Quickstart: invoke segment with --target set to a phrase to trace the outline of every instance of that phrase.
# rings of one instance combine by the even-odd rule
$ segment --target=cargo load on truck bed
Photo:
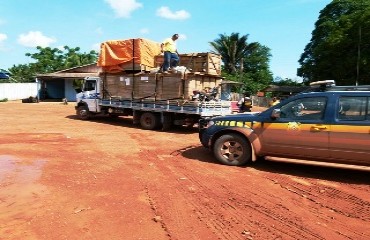
[[[134,72],[154,72],[159,71],[163,64],[163,59],[164,57],[161,51],[160,43],[146,39],[139,38],[135,39],[117,40],[106,41],[101,44],[99,57],[97,65],[102,67],[103,72],[111,73]],[[184,72],[195,73],[218,76],[221,75],[221,56],[214,53],[186,53],[184,54],[179,54],[179,63],[178,65],[187,68]]]
[[[107,41],[102,43],[100,49],[100,53],[97,65],[102,67],[104,72],[111,72],[109,73],[121,72],[127,70],[149,71],[155,67],[155,63],[154,58],[161,53],[160,43],[155,42],[147,39],[137,38],[138,39],[117,40]]]
[[[102,43],[98,63],[103,68],[98,77],[85,77],[83,87],[83,91],[76,96],[77,101],[76,112],[80,119],[87,119],[100,114],[112,117],[125,116],[132,116],[133,124],[139,124],[145,129],[157,129],[168,130],[171,126],[176,125],[191,127],[202,118],[231,114],[231,105],[228,90],[221,76],[221,56],[213,53],[197,53],[179,54],[180,60],[178,66],[172,66],[171,70],[162,73],[163,57],[159,43],[144,39],[129,39],[117,41],[109,41]]]
[[[178,99],[191,100],[194,94],[194,91],[201,91],[210,90],[214,88],[219,88],[223,79],[218,76],[194,74],[189,73],[185,74],[180,73],[166,74],[149,73],[129,74],[115,73],[117,74],[106,74],[101,78],[103,79],[101,89],[103,89],[103,98],[111,97],[123,99],[129,99],[152,98],[158,100]]]
[[[212,75],[221,75],[221,56],[217,54],[213,53],[188,53],[186,54],[179,54],[179,66],[183,66],[187,68],[187,72],[196,73]],[[155,66],[159,68],[163,63],[164,59],[164,55],[155,56]]]

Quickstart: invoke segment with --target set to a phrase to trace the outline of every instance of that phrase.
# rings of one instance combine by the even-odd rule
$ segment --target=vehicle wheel
[[[83,120],[87,120],[91,118],[91,114],[86,106],[79,106],[77,110],[77,115],[79,118],[79,119]]]
[[[240,136],[236,134],[227,134],[218,138],[215,142],[213,148],[213,152],[217,160],[226,165],[235,166],[240,166],[245,164],[250,161],[251,157],[251,147],[247,140]]]
[[[159,122],[159,117],[157,117],[154,113],[146,112],[147,113],[143,113],[140,118],[140,125],[141,125],[143,129],[150,130],[156,129],[158,127],[160,120]]]

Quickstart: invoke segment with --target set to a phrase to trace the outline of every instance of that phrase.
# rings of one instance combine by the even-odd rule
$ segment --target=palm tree
[[[211,52],[221,55],[224,64],[225,72],[233,74],[237,73],[237,68],[241,72],[243,72],[243,62],[246,55],[250,52],[254,45],[255,44],[247,44],[248,35],[246,35],[239,37],[239,33],[231,33],[230,37],[224,34],[219,34],[219,38],[214,40],[213,42],[209,42],[211,46],[215,49]]]

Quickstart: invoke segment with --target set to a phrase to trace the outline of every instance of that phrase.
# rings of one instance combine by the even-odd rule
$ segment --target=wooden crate
[[[157,100],[178,99],[185,99],[190,100],[192,97],[195,90],[206,92],[210,90],[214,87],[219,87],[222,79],[218,76],[195,74],[189,73],[184,75],[180,73],[166,74],[159,74],[143,73],[134,75],[130,74],[124,74],[109,74],[102,76],[103,80],[105,78],[103,90],[104,98],[113,97],[127,99],[135,98],[133,99],[144,98],[156,98]]]
[[[141,64],[132,64],[132,62],[127,62],[129,63],[124,63],[119,65],[123,72],[124,71],[130,71],[139,72],[143,71],[145,72],[149,72],[155,69],[155,67],[152,67]]]
[[[191,53],[189,54],[180,54],[179,57],[180,59],[179,66],[184,66],[192,73],[198,73],[214,75],[221,75],[221,56],[216,54],[210,53]],[[155,66],[157,67],[161,67],[163,63],[163,55],[158,55],[156,56],[155,57]]]
[[[144,98],[155,97],[156,90],[157,86],[156,87],[157,82],[156,78],[156,74],[141,74],[139,75],[135,75],[133,88],[134,90],[133,95],[135,99],[140,98]]]
[[[163,74],[161,74],[157,76],[157,99],[160,100],[175,99],[184,97],[184,90],[183,92],[184,87],[184,85],[183,87],[184,81],[181,74],[171,74],[167,75]]]
[[[200,91],[207,92],[213,88],[218,87],[220,92],[220,86],[222,78],[217,76],[204,75],[198,74],[186,74],[184,87],[185,86],[184,94],[185,98],[190,99],[193,94],[193,91],[197,90]]]
[[[115,97],[122,98],[127,98],[131,99],[132,95],[133,85],[133,77],[128,75],[116,74],[106,74],[102,76],[101,76],[103,80],[104,79],[103,83],[101,87],[103,96],[103,98]]]

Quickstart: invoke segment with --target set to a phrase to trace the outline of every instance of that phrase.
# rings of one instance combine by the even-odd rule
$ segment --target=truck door
[[[99,99],[100,95],[99,88],[99,78],[86,78],[84,82],[83,89],[83,100],[88,106],[90,112],[99,112],[100,110],[98,104]]]
[[[271,156],[286,157],[294,157],[299,158],[301,157],[314,159],[321,158],[325,158],[329,156],[329,152],[328,150],[330,125],[324,124],[324,117],[327,99],[324,97],[306,97],[288,102],[280,108],[281,113],[280,118],[266,122],[265,121],[261,127],[262,135],[262,151],[266,154]]]

